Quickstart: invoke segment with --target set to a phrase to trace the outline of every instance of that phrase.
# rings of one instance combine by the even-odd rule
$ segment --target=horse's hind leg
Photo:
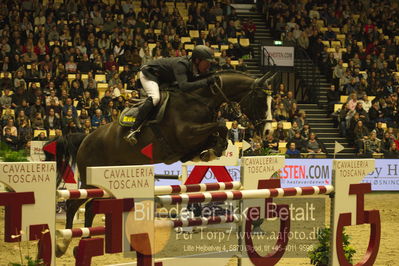
[[[85,227],[92,227],[93,222],[95,215],[92,210],[93,201],[91,200],[87,202],[85,206],[85,224],[84,222]]]
[[[66,229],[69,229],[73,228],[73,221],[74,217],[80,206],[84,204],[84,202],[88,200],[86,199],[76,199],[72,200],[67,200],[66,203]],[[66,251],[71,241],[71,239],[63,239],[63,241],[62,242],[58,242],[56,246],[56,256],[59,257],[65,254]]]
[[[73,228],[73,220],[76,213],[79,210],[80,206],[84,204],[87,200],[88,199],[74,199],[72,200],[67,200],[66,203],[66,228],[68,229]]]

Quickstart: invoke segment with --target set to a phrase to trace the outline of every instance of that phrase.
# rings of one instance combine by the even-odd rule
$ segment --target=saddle
[[[119,124],[123,127],[132,127],[136,119],[137,113],[138,115],[139,110],[144,103],[146,99],[136,99],[132,105],[133,106],[127,107],[122,111],[122,112],[119,118]],[[163,119],[170,95],[168,91],[162,91],[161,93],[161,97],[160,102],[154,110],[146,123],[159,123]]]

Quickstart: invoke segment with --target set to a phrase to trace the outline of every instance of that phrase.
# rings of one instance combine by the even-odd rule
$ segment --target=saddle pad
[[[119,125],[123,127],[131,127],[133,126],[140,108],[145,101],[143,100],[134,104],[130,107],[125,108],[120,115],[119,120]],[[159,122],[163,119],[169,97],[169,92],[162,92],[161,95],[161,102],[150,117],[149,119],[151,123],[157,123]]]

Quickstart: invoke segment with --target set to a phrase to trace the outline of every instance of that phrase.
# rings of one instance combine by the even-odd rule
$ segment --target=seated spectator
[[[0,98],[0,106],[4,108],[11,107],[12,102],[11,91],[9,87],[5,88]],[[1,89],[0,91],[1,93]]]
[[[78,124],[79,126],[83,126],[86,120],[91,118],[89,117],[88,112],[86,109],[82,109],[80,114],[77,119],[78,120]]]
[[[236,142],[242,142],[243,138],[243,130],[239,129],[238,127],[238,123],[239,122],[235,121],[232,123],[232,127],[228,130],[228,139],[232,141],[233,145]]]
[[[276,109],[273,114],[273,116],[276,120],[277,121],[287,121],[289,119],[289,115],[283,103],[280,103],[276,108]]]
[[[323,144],[317,139],[316,138],[316,134],[314,133],[310,133],[309,138],[305,143],[306,149],[308,153],[321,153],[325,152],[323,146]]]
[[[153,60],[152,56],[150,52],[149,48],[145,48],[147,49],[144,49],[144,55],[142,57],[142,63],[143,65],[148,63],[149,62]]]
[[[46,106],[50,106],[51,104],[52,99],[55,105],[59,105],[59,101],[57,96],[56,95],[56,94],[55,90],[51,90],[49,96],[46,96]]]
[[[48,115],[45,116],[44,123],[44,127],[49,133],[49,130],[60,129],[61,129],[61,121],[53,108],[50,108],[49,111]]]
[[[287,154],[289,158],[300,158],[300,150],[297,149],[296,146],[295,142],[289,142],[288,144],[288,148],[286,152],[286,156]]]
[[[31,121],[32,122],[31,125],[33,130],[41,130],[45,129],[44,126],[44,121],[41,113],[36,113],[34,117]]]
[[[298,118],[293,121],[297,122],[299,128],[302,129],[304,125],[305,124],[307,123],[306,116],[306,115],[305,111],[301,110],[298,113]]]
[[[247,65],[241,57],[238,61],[238,65],[237,63],[236,68],[237,71],[246,72],[248,70],[248,66]]]
[[[0,91],[5,89],[7,88],[11,88],[13,87],[13,83],[11,78],[10,77],[10,73],[8,72],[4,72],[4,77],[0,79]]]
[[[251,148],[250,148],[243,152],[245,156],[258,156],[262,155],[263,147],[262,148],[262,143],[261,141],[257,141],[252,143]]]
[[[388,151],[390,149],[392,142],[394,142],[389,132],[385,132],[384,135],[383,139],[382,140],[381,146],[381,150],[384,152]]]
[[[389,102],[381,100],[382,104],[381,105],[381,110],[383,114],[384,120],[387,123],[388,127],[392,127],[394,124],[394,120],[395,116],[394,112],[395,110],[393,105],[392,102],[389,101]]]
[[[254,42],[255,35],[256,31],[256,25],[254,24],[252,19],[248,19],[248,22],[243,24],[243,27],[242,27],[245,33],[245,36],[249,39],[251,43]]]
[[[381,151],[381,140],[377,138],[377,135],[375,131],[372,131],[370,134],[369,138],[364,141],[364,150],[366,155],[371,156],[375,153],[380,153]]]
[[[23,109],[19,109],[16,117],[15,124],[18,128],[22,123],[21,123],[24,119],[30,126],[30,122],[29,117],[25,114],[25,110]]]
[[[363,124],[364,123],[360,120],[358,120],[354,129],[354,141],[356,149],[360,155],[364,153],[364,148],[363,150],[365,140],[368,139],[369,131]]]
[[[18,136],[19,144],[20,146],[24,146],[26,143],[32,139],[32,129],[29,124],[29,120],[23,119],[21,121],[20,119],[20,124],[18,128]]]
[[[294,136],[292,136],[294,137],[289,139],[289,142],[294,142],[296,147],[296,149],[300,150],[301,151],[306,151],[305,148],[305,141],[303,137],[302,137],[300,132],[296,132]],[[288,149],[288,146],[287,147]]]
[[[288,139],[290,140],[294,137],[297,132],[301,133],[301,129],[299,127],[297,122],[295,121],[293,122],[292,123],[291,127],[288,131]]]
[[[362,103],[363,108],[366,112],[370,112],[369,111],[372,105],[372,103],[368,98],[367,94],[364,94],[361,100],[358,101],[361,103]]]
[[[384,151],[384,158],[389,159],[399,159],[399,152],[398,147],[396,142],[392,142],[388,150]]]
[[[17,150],[18,144],[18,140],[16,136],[11,133],[11,128],[4,128],[4,133],[2,139],[3,142],[13,150]]]
[[[279,141],[280,142],[286,142],[287,138],[287,134],[283,128],[283,124],[284,123],[280,122],[277,124],[277,128],[273,131],[273,138]]]
[[[334,111],[334,105],[340,103],[340,94],[338,90],[337,92],[335,85],[332,84],[330,87],[330,89],[327,93],[328,109],[329,114],[333,113]]]
[[[305,123],[301,131],[301,135],[303,139],[308,140],[311,134],[312,134],[312,130],[310,129],[310,125],[307,123]]]
[[[14,119],[15,118],[13,114],[12,113],[12,109],[8,108],[4,109],[3,109],[1,117],[1,122],[0,126],[2,126],[6,125],[8,120],[10,119]],[[1,107],[0,109],[1,111]]]
[[[18,132],[17,129],[14,124],[14,120],[11,118],[9,119],[8,120],[6,124],[3,128],[3,134],[5,134],[7,128],[10,129],[10,134],[16,137],[18,136]]]
[[[110,122],[118,122],[120,113],[118,110],[119,109],[113,108],[111,112],[111,117]]]
[[[100,126],[101,122],[104,118],[102,114],[102,111],[100,109],[96,109],[95,112],[94,116],[92,117],[91,124],[93,128],[96,128]]]
[[[83,54],[83,60],[78,63],[77,66],[77,70],[81,73],[86,73],[91,72],[94,68],[92,63],[91,63],[87,54]]]
[[[375,130],[376,134],[377,134],[377,138],[381,140],[383,139],[385,131],[383,127],[383,123],[381,122],[377,122],[377,125],[374,130]]]
[[[66,62],[65,67],[66,72],[71,73],[75,73],[77,70],[77,65],[74,60],[74,57],[72,56],[70,56],[68,62]]]
[[[284,84],[285,83],[281,83],[278,88],[277,92],[275,93],[280,96],[281,96],[281,98],[282,100],[285,96],[286,98],[287,93],[286,88]]]
[[[75,119],[71,120],[70,119],[67,123],[66,127],[64,127],[64,131],[65,133],[63,134],[67,135],[68,134],[80,132],[80,131]]]
[[[28,47],[26,53],[25,52],[22,56],[22,59],[25,64],[31,64],[38,61],[38,56],[34,53],[34,49],[32,45],[32,47]]]
[[[88,119],[84,121],[82,128],[82,132],[87,135],[94,131],[94,128],[92,128],[90,119]]]
[[[115,86],[120,83],[122,83],[121,78],[120,80],[119,75],[118,73],[114,73],[112,77],[109,79],[108,84],[110,86]]]
[[[37,136],[32,139],[32,140],[37,141],[47,141],[48,139],[45,133],[44,132],[40,132]]]
[[[299,111],[297,103],[294,102],[289,110],[289,121],[292,122],[297,120],[299,116],[300,110]]]
[[[295,99],[292,91],[288,91],[286,96],[282,101],[284,105],[286,110],[290,110],[291,109],[293,104],[295,103],[295,104],[297,103],[296,99]]]
[[[238,54],[237,50],[232,42],[231,44],[230,42],[229,47],[226,51],[226,55],[232,59],[236,59],[238,58]]]
[[[75,106],[74,107],[72,99],[68,97],[68,99],[67,97],[64,106],[63,104],[62,111],[62,116],[65,116],[68,110],[71,109],[72,111],[73,116],[76,117],[77,117],[77,110]]]
[[[331,26],[328,26],[327,30],[324,34],[324,40],[331,41],[337,40],[336,39],[336,33],[333,31]]]
[[[42,116],[42,118],[45,114],[45,110],[43,106],[42,107],[42,103],[41,99],[36,99],[34,105],[30,106],[29,111],[31,120],[32,119],[34,119],[37,113],[40,113]]]
[[[231,64],[231,59],[230,57],[226,57],[226,61],[225,62],[222,66],[222,69],[225,70],[234,70],[234,68]]]
[[[371,108],[370,108],[368,113],[370,122],[373,124],[377,123],[378,122],[384,122],[384,114],[381,110],[379,106],[379,102],[378,101],[374,101]]]
[[[107,62],[106,62],[104,66],[105,66],[105,70],[112,71],[110,70],[117,71],[115,70],[119,67],[118,66],[117,62],[116,62],[113,54],[112,54],[108,56],[110,57],[109,58]]]
[[[392,140],[396,143],[396,146],[399,152],[399,131],[397,131],[396,136],[397,137]]]
[[[356,96],[356,94],[359,89],[359,82],[357,82],[355,78],[352,78],[350,81],[350,83],[346,85],[346,89],[345,89],[348,95],[349,94],[355,93]]]
[[[62,118],[62,127],[64,135],[67,134],[67,127],[70,126],[70,122],[74,122],[75,126],[77,124],[77,120],[73,115],[73,111],[72,109],[68,109],[66,113]]]
[[[359,118],[362,120],[365,125],[367,125],[369,121],[368,113],[363,109],[363,106],[361,102],[359,102],[361,101],[357,102],[355,110],[357,114],[358,113],[359,114]]]
[[[263,147],[272,151],[277,153],[279,147],[278,140],[277,140],[272,136],[274,135],[268,134],[263,142]]]
[[[355,94],[354,92],[349,95],[346,107],[349,110],[354,111],[356,107],[357,102],[357,98],[356,93]]]

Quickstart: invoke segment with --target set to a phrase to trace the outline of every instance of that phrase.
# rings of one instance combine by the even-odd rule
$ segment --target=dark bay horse
[[[130,129],[121,126],[116,122],[110,123],[100,127],[86,137],[70,135],[57,140],[57,153],[56,158],[59,167],[63,161],[76,161],[80,176],[81,188],[91,188],[86,182],[86,167],[95,166],[138,165],[144,164],[163,163],[170,164],[180,160],[184,161],[191,160],[199,155],[204,151],[211,151],[220,157],[227,146],[227,129],[225,125],[216,121],[216,111],[222,103],[232,101],[240,103],[242,112],[252,121],[264,119],[267,108],[266,103],[266,94],[263,89],[277,74],[267,73],[263,77],[256,79],[244,73],[233,71],[222,71],[217,73],[219,80],[218,84],[211,88],[201,88],[189,93],[177,92],[170,92],[169,102],[162,120],[156,127],[146,126],[139,132],[137,145],[133,146],[129,145],[123,138]],[[79,208],[86,200],[68,200],[66,204],[67,208],[67,215],[66,228],[72,228],[74,215]],[[86,205],[85,220],[85,227],[90,227],[94,218],[91,211],[91,205],[89,201]],[[153,146],[153,156],[152,160],[141,153],[141,150],[149,144]],[[57,254],[62,255],[66,250],[68,242],[58,246]],[[63,166],[59,168],[59,178],[63,173]]]

